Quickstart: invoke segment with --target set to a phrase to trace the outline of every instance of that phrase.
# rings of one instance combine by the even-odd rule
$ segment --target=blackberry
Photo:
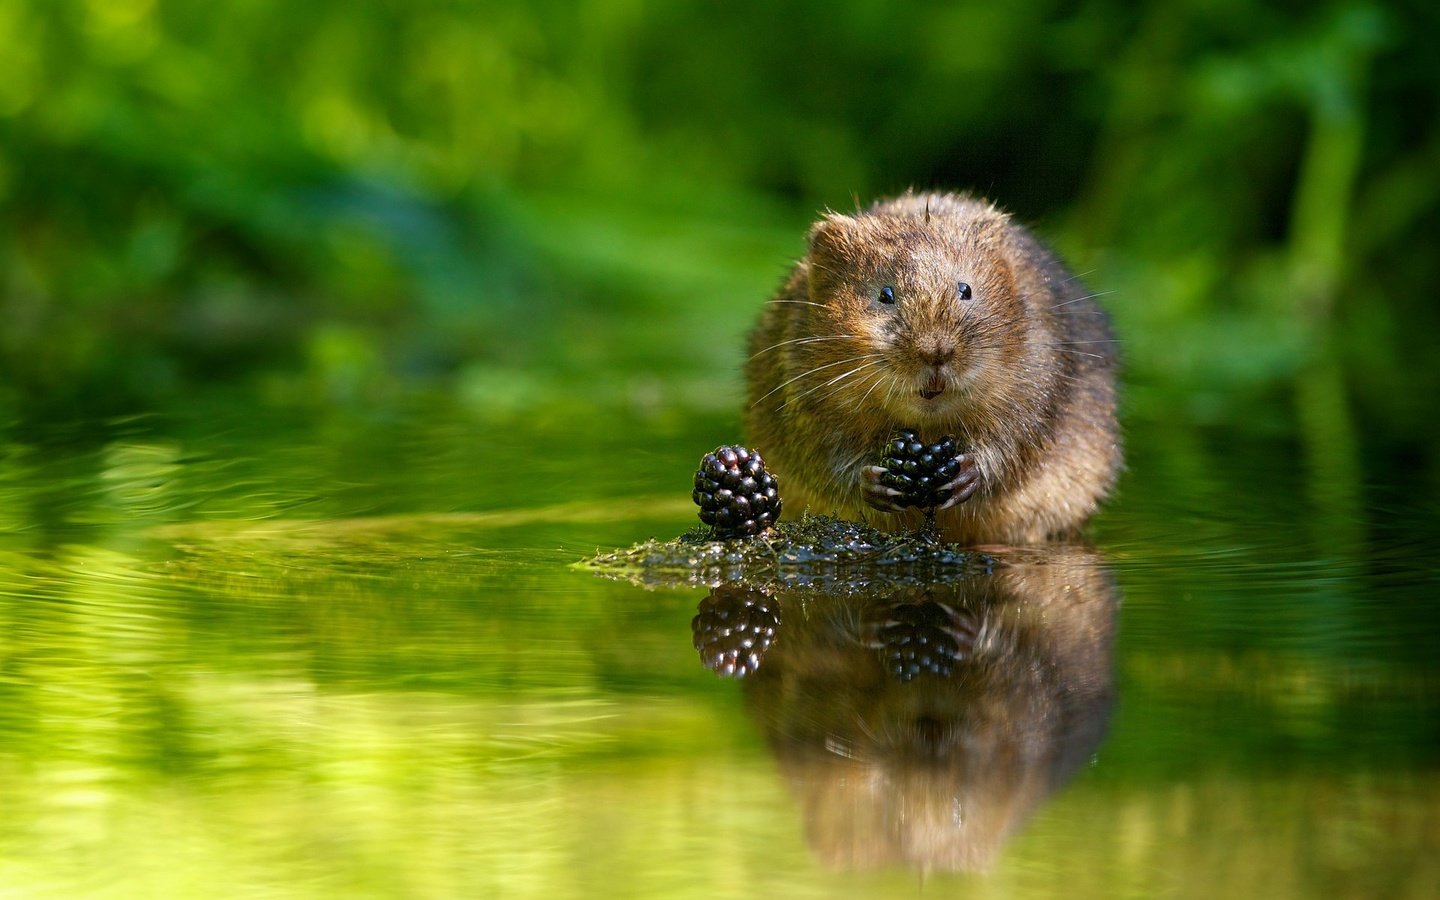
[[[952,675],[956,663],[970,657],[979,628],[975,614],[963,608],[956,610],[948,605],[926,597],[915,600],[900,600],[880,607],[866,626],[866,644],[880,651],[887,672],[903,682],[909,682],[923,673],[944,678]]]
[[[693,500],[700,507],[699,516],[702,522],[711,526],[715,536],[723,538],[754,536],[774,524],[780,518],[781,504],[776,479],[766,469],[759,453],[740,446],[722,446],[704,456],[694,478]]]
[[[758,669],[766,651],[774,640],[779,621],[774,601],[759,591],[731,585],[718,586],[699,604],[697,613],[692,620],[693,644],[705,666],[722,677],[742,678]]]
[[[900,430],[887,445],[879,465],[887,471],[880,479],[880,483],[901,493],[893,500],[897,506],[931,508],[939,506],[949,498],[941,488],[955,479],[960,472],[960,464],[956,459],[958,447],[954,438],[947,435],[934,444],[925,445],[914,430]]]

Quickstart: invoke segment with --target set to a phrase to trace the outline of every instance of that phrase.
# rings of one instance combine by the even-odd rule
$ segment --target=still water
[[[1308,484],[1293,441],[1131,423],[1129,472],[1088,545],[993,553],[985,565],[952,577],[828,585],[798,577],[756,594],[731,584],[632,584],[574,566],[588,555],[690,527],[690,470],[702,452],[737,435],[708,411],[503,416],[443,401],[392,402],[383,411],[304,413],[221,402],[180,415],[113,422],[87,432],[0,437],[0,897],[99,897],[1433,897],[1440,893],[1440,646],[1433,509],[1381,483],[1335,497]],[[770,630],[747,678],[718,678],[695,649],[696,633],[720,615],[750,615]],[[925,631],[942,651],[919,675],[895,669],[896,628]]]

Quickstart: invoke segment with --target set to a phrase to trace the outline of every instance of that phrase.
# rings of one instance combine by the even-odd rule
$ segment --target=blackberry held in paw
[[[1116,348],[1105,314],[1085,287],[1034,235],[988,202],[957,193],[908,193],[851,214],[827,213],[809,230],[807,251],[762,314],[748,345],[746,426],[749,440],[765,448],[768,464],[784,482],[790,507],[867,521],[890,530],[913,529],[923,521],[925,506],[902,507],[877,486],[877,449],[902,427],[931,438],[950,433],[960,441],[974,486],[933,507],[940,539],[966,543],[1028,543],[1077,533],[1109,493],[1122,460],[1116,418]]]
[[[702,522],[711,526],[715,535],[722,538],[755,536],[778,521],[782,509],[776,478],[768,472],[759,453],[740,446],[722,446],[703,457],[694,478],[693,500],[700,507],[699,516]]]
[[[930,510],[948,508],[969,498],[978,487],[978,474],[969,456],[959,453],[955,439],[948,435],[926,446],[915,431],[906,429],[899,431],[887,445],[877,467],[869,467],[862,471],[866,501],[875,508],[891,512],[914,507]]]

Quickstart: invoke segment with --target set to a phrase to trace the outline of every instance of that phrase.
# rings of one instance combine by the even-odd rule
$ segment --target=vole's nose
[[[955,356],[955,346],[947,340],[937,338],[922,346],[920,355],[928,364],[938,367],[950,361]]]

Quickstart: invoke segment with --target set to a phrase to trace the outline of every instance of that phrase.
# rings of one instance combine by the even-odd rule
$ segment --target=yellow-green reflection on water
[[[530,461],[534,444],[428,414],[417,419],[264,428],[264,438],[217,423],[121,435],[90,451],[7,445],[0,490],[0,894],[28,897],[389,897],[724,896],[1427,897],[1440,881],[1436,629],[1422,518],[1363,559],[1333,558],[1301,537],[1283,475],[1235,515],[1193,514],[1211,499],[1204,482],[1148,481],[1144,432],[1122,502],[1103,520],[1094,570],[1112,573],[1104,663],[1064,661],[1065,608],[983,586],[945,602],[1033,613],[1006,653],[1024,665],[946,707],[977,736],[996,718],[1028,722],[1037,759],[1049,758],[1080,707],[1023,686],[1081,684],[1104,693],[1109,736],[1077,743],[1084,756],[1044,789],[977,737],[945,767],[879,766],[896,790],[855,807],[864,740],[893,729],[877,711],[924,695],[878,678],[862,643],[823,652],[829,623],[863,620],[863,598],[781,597],[787,616],[767,668],[741,683],[714,677],[692,648],[691,622],[705,588],[643,590],[571,568],[581,555],[689,526],[684,492],[694,446],[714,442],[681,433],[616,481],[586,477],[593,459],[624,459],[636,440],[620,431],[546,443],[548,458]],[[904,817],[935,812],[915,790],[934,785],[1003,811],[980,866],[925,865],[883,846]],[[825,754],[825,738],[848,740],[849,754]]]

